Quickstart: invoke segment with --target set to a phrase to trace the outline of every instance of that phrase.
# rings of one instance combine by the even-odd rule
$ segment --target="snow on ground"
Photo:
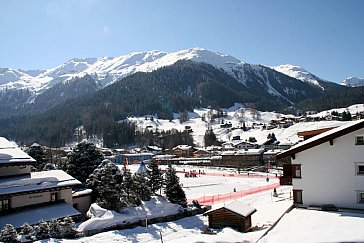
[[[275,228],[272,229],[260,242],[296,242],[294,243],[303,242],[364,242],[364,232],[363,228],[364,222],[364,213],[336,212],[328,212],[295,208],[282,218]]]
[[[133,121],[141,129],[149,128],[157,131],[176,129],[180,131],[184,130],[186,126],[190,126],[192,130],[192,134],[195,144],[200,147],[204,146],[203,141],[205,132],[208,126],[211,126],[219,141],[230,141],[235,136],[240,136],[241,140],[247,140],[251,137],[255,137],[259,145],[266,141],[269,133],[274,133],[277,139],[283,144],[290,143],[294,144],[300,141],[300,139],[297,135],[297,131],[313,130],[330,127],[343,125],[346,122],[334,121],[304,122],[295,124],[287,128],[276,128],[269,130],[262,130],[261,126],[257,126],[245,132],[240,128],[244,120],[246,126],[252,126],[254,123],[259,124],[267,124],[272,120],[276,120],[288,115],[285,115],[274,112],[261,112],[250,109],[244,109],[241,104],[235,104],[234,106],[227,109],[221,109],[228,114],[219,120],[223,120],[225,124],[230,123],[232,124],[232,128],[221,128],[217,118],[212,122],[206,122],[202,120],[202,115],[206,116],[210,109],[204,108],[199,108],[189,113],[190,120],[181,124],[178,118],[179,114],[175,114],[175,119],[170,121],[168,120],[159,119],[155,117],[152,121],[149,119],[151,116],[137,118],[137,117],[128,118],[129,121]],[[364,104],[357,104],[347,108],[335,109],[321,112],[311,116],[314,117],[322,117],[334,110],[341,112],[345,110],[349,110],[351,114],[364,111]],[[293,114],[287,117],[294,117]]]
[[[160,237],[161,233],[164,242],[180,243],[191,242],[258,242],[312,242],[354,242],[363,241],[364,235],[362,228],[364,224],[364,214],[344,212],[326,212],[302,209],[294,209],[283,217],[280,221],[267,235],[260,239],[267,231],[287,210],[292,204],[291,196],[292,186],[277,187],[278,197],[272,197],[272,191],[262,192],[237,199],[257,209],[257,212],[252,215],[252,226],[258,226],[256,231],[245,233],[241,233],[229,228],[218,230],[216,235],[202,234],[208,225],[208,218],[201,215],[194,216],[171,222],[162,223],[131,229],[110,231],[83,238],[71,240],[66,239],[60,240],[51,239],[47,242],[84,242],[88,243],[95,242],[161,242]],[[184,178],[183,174],[179,174],[182,183],[186,183],[195,186],[186,191],[188,196],[196,196],[218,191],[218,188],[225,188],[225,193],[231,191],[232,186],[246,185],[254,187],[264,182],[259,178],[240,178],[225,176],[211,176],[212,178],[205,176],[194,178]],[[138,209],[129,212],[129,217],[134,214],[143,218],[147,210],[151,210],[148,214],[149,216],[157,214],[162,210],[168,210],[163,207],[167,204],[161,203],[163,209],[153,206],[154,201],[145,204],[144,209]],[[220,174],[225,174],[233,173],[232,169],[214,168],[204,167],[205,172]],[[177,166],[176,170],[195,170],[199,167],[187,166]],[[202,186],[209,183],[214,177],[217,185]],[[131,171],[137,171],[138,165],[130,165]],[[225,205],[222,203],[213,205],[213,208]],[[102,214],[111,211],[98,210]]]

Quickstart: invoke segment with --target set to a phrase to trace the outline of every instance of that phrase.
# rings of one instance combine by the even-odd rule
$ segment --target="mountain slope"
[[[267,79],[272,87],[280,84],[293,85],[288,90],[306,90],[302,93],[298,92],[288,93],[290,99],[302,100],[319,90],[305,83],[273,71],[271,73],[265,72],[266,68],[258,69],[258,72],[246,72],[249,81],[246,86],[232,77],[222,70],[217,69],[211,65],[203,63],[198,63],[191,61],[179,61],[173,65],[164,67],[149,73],[139,72],[128,76],[96,92],[92,88],[96,88],[96,82],[90,77],[83,79],[90,91],[77,98],[69,98],[58,105],[54,105],[53,96],[60,88],[47,90],[34,100],[40,104],[50,100],[53,107],[42,114],[14,121],[10,118],[0,120],[0,128],[1,134],[17,141],[28,142],[37,142],[50,145],[61,145],[73,139],[74,129],[81,126],[85,128],[89,135],[105,136],[105,134],[113,134],[109,130],[115,128],[120,120],[124,119],[128,116],[137,115],[156,114],[160,117],[171,119],[173,112],[182,112],[200,106],[227,107],[232,106],[235,102],[248,103],[259,109],[279,110],[290,104],[287,100],[277,95],[272,95],[267,87],[260,85],[249,85],[263,78]],[[81,82],[68,82],[71,86]]]
[[[341,83],[341,84],[348,87],[359,87],[364,86],[364,79],[362,78],[354,77],[350,77],[346,79]]]

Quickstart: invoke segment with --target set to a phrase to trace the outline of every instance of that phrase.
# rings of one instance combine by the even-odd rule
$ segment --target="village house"
[[[359,121],[352,122],[325,132],[306,140],[290,149],[278,154],[278,158],[291,157],[291,163],[284,165],[283,177],[281,177],[280,181],[282,185],[293,184],[293,198],[294,204],[304,206],[317,206],[331,204],[341,208],[345,208],[364,209],[364,120]]]
[[[204,216],[208,216],[209,224],[209,228],[219,228],[230,227],[242,232],[246,232],[250,229],[252,224],[251,221],[251,215],[256,212],[256,209],[239,201],[235,201],[231,203],[219,208],[210,210],[205,213],[204,212]]]
[[[193,152],[194,157],[201,158],[206,158],[211,156],[211,152],[204,149],[197,149],[197,150]]]
[[[172,149],[173,151],[173,155],[177,156],[178,157],[192,157],[193,155],[194,150],[192,146],[186,145],[179,145],[177,146]]]
[[[263,155],[264,149],[241,149],[243,150],[233,151],[226,151],[221,153],[221,161],[215,160],[211,160],[211,164],[215,166],[226,166],[231,167],[240,168],[248,166],[257,166],[262,164],[263,160]],[[214,164],[217,163],[219,164]]]
[[[91,190],[82,190],[77,192],[73,191],[73,187],[79,187],[81,183],[68,174],[61,170],[55,170],[36,172],[31,172],[31,167],[35,165],[36,161],[27,154],[4,138],[0,136],[0,229],[6,224],[11,224],[17,228],[26,222],[30,224],[35,224],[42,220],[50,220],[53,218],[63,218],[68,216],[77,218],[82,216],[88,209],[91,203]]]

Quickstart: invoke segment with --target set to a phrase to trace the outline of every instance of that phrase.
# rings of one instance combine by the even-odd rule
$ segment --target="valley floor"
[[[362,226],[364,222],[364,214],[341,212],[328,212],[300,209],[294,209],[285,215],[273,229],[264,236],[267,231],[292,205],[291,194],[292,187],[288,186],[277,187],[278,197],[273,197],[271,190],[242,197],[238,200],[250,205],[258,210],[252,216],[252,226],[256,226],[255,232],[241,233],[229,228],[217,230],[215,235],[203,234],[204,230],[208,227],[208,218],[201,215],[194,216],[171,222],[154,224],[147,227],[137,227],[133,229],[109,231],[91,236],[73,240],[56,240],[51,239],[45,242],[145,242],[161,242],[161,236],[164,242],[243,242],[312,242],[323,241],[327,242],[338,241],[362,241],[364,237]],[[185,178],[183,174],[179,174],[188,198],[192,198],[232,191],[234,187],[239,190],[276,183],[279,179],[273,178],[266,182],[267,173],[263,173],[263,178],[252,178],[225,176],[233,172],[229,169],[222,169],[206,168],[204,172],[215,172],[216,176],[201,175],[195,178]],[[196,170],[196,167],[177,167],[176,170]],[[213,208],[221,206],[230,201],[226,201],[219,204],[214,204]],[[137,169],[137,165],[132,165],[132,171]],[[227,174],[224,176],[217,176],[217,174]]]

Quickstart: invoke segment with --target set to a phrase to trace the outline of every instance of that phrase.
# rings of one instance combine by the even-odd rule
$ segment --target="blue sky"
[[[253,0],[249,1],[227,0],[165,0],[126,1],[118,0],[87,0],[37,1],[0,0],[0,67],[10,67],[18,69],[28,69],[50,68],[61,64],[72,58],[111,56],[117,56],[136,51],[159,50],[171,52],[194,47],[201,47],[231,55],[245,62],[272,66],[289,63],[300,66],[322,78],[336,82],[340,82],[350,76],[364,77],[364,0],[307,0],[297,1],[269,0],[265,1]]]

